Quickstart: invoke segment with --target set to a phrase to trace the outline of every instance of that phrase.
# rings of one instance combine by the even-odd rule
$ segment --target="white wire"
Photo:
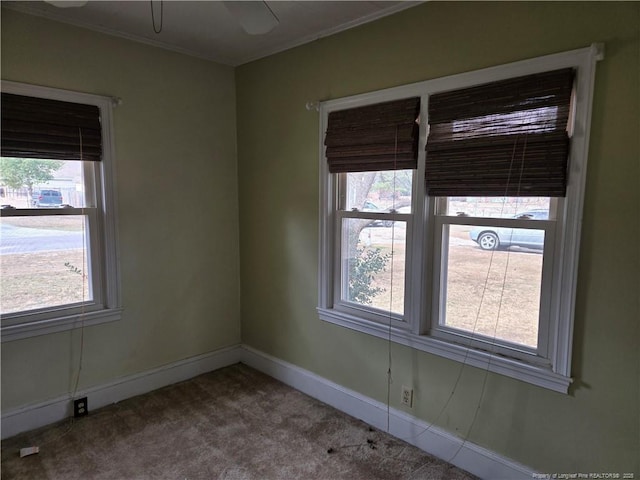
[[[476,421],[486,389],[486,385],[492,359],[495,352],[495,340],[497,336],[498,325],[502,308],[511,251],[507,249],[504,272],[500,292],[498,307],[491,345],[490,355],[488,357],[486,369],[484,371],[484,376],[481,390],[477,405],[471,423],[463,440],[454,454],[447,462],[451,463],[459,453],[467,442]],[[524,160],[527,144],[527,135],[525,134],[517,188],[516,195],[516,213],[518,210],[518,205],[524,165]],[[505,205],[511,177],[515,152],[515,147],[517,140],[514,143],[514,153],[512,156],[507,183],[505,190],[505,195],[501,209],[503,211]],[[513,235],[513,229],[510,234]],[[492,254],[496,251],[493,249]]]
[[[73,401],[76,397],[83,364],[84,350],[84,337],[86,298],[85,293],[87,277],[86,250],[86,221],[82,221],[82,241],[83,249],[81,274],[82,276],[82,299],[80,315],[80,347],[77,372],[73,389],[70,393],[69,400]],[[59,435],[45,442],[40,443],[40,447],[47,445],[67,435],[73,428],[75,421],[74,415],[70,415],[67,429]],[[79,126],[80,156],[81,168],[83,168],[83,145],[81,128]],[[81,210],[83,219],[86,215],[85,203],[86,199],[85,197]],[[70,339],[73,340],[73,329],[71,332]]]
[[[400,438],[405,441],[414,440],[428,432],[431,428],[440,418],[449,405],[459,385],[464,369],[468,364],[467,362],[472,343],[475,338],[479,320],[480,314],[488,287],[489,278],[492,267],[495,254],[495,250],[492,250],[490,256],[489,263],[482,290],[481,298],[478,307],[474,324],[464,357],[459,368],[457,377],[449,396],[433,421],[418,434]],[[495,352],[495,342],[506,282],[506,276],[509,260],[510,252],[507,250],[507,260],[504,273],[500,296],[499,307],[493,334],[490,353],[488,357],[486,369],[484,369],[484,376],[479,398],[473,417],[468,430],[458,448],[452,457],[447,461],[451,463],[459,453],[467,442],[476,420],[486,388],[486,384],[491,364],[492,357]],[[507,182],[505,188],[505,193],[499,214],[502,216],[507,202],[507,197],[511,180],[511,174],[515,157],[517,142],[517,136],[514,144]],[[526,150],[526,135],[525,138],[525,146],[523,150],[516,199],[519,198],[524,159],[524,155]]]
[[[391,255],[390,278],[389,318],[388,323],[388,339],[387,343],[388,349],[387,393],[387,433],[390,433],[390,395],[392,382],[392,321],[393,299],[394,262],[395,244],[395,221],[392,221],[391,230]],[[394,165],[393,176],[392,199],[392,210],[395,211],[396,184],[397,172],[397,159],[398,127],[396,127],[394,150]]]

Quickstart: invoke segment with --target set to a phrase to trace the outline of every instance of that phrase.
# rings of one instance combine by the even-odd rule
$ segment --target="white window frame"
[[[550,366],[549,355],[550,351],[549,336],[551,318],[549,309],[553,299],[553,281],[554,277],[553,266],[558,264],[558,253],[556,239],[556,228],[563,223],[558,214],[563,211],[564,198],[550,198],[549,218],[545,220],[514,218],[491,218],[468,215],[462,217],[445,214],[447,197],[437,197],[435,201],[434,238],[444,238],[441,242],[434,242],[433,259],[434,286],[431,304],[432,311],[427,329],[432,337],[487,351],[504,356],[511,357],[539,365]],[[447,261],[444,254],[447,248],[444,232],[450,225],[459,225],[544,230],[544,244],[542,252],[543,262],[541,276],[540,308],[538,325],[537,348],[512,343],[504,339],[488,337],[479,333],[460,330],[441,324],[445,316]]]
[[[406,315],[401,315],[373,307],[362,305],[342,299],[344,290],[348,288],[342,275],[341,265],[342,259],[342,238],[343,232],[341,226],[344,219],[356,219],[398,222],[404,222],[406,226],[406,243],[409,247],[412,236],[412,216],[408,214],[388,211],[372,212],[367,212],[356,210],[349,210],[345,209],[347,201],[344,194],[346,189],[345,174],[338,174],[337,179],[340,184],[337,188],[338,197],[335,213],[336,220],[334,231],[335,237],[334,241],[335,249],[335,264],[333,270],[333,287],[334,308],[344,314],[358,317],[369,321],[387,324],[391,322],[395,326],[404,327]],[[411,250],[407,247],[405,259],[405,272],[412,267]],[[407,296],[405,293],[404,306],[405,313],[409,305]],[[409,275],[405,274],[405,280],[404,291],[406,292],[409,283],[407,279]]]
[[[588,47],[417,83],[320,103],[320,137],[319,286],[318,313],[322,320],[437,355],[566,394],[571,383],[571,359],[578,261],[596,62],[604,58],[602,43]],[[566,197],[557,201],[553,209],[556,215],[543,225],[548,235],[545,241],[545,283],[542,287],[542,315],[548,315],[548,320],[541,330],[537,355],[525,352],[510,356],[497,341],[489,351],[473,342],[465,344],[453,341],[437,327],[441,303],[439,282],[441,251],[438,235],[442,238],[442,225],[461,222],[461,218],[436,215],[438,198],[425,196],[424,178],[429,96],[438,93],[561,68],[575,68],[575,97],[573,107],[573,126]],[[381,322],[340,306],[336,298],[336,283],[339,279],[337,219],[346,214],[338,212],[338,174],[329,174],[325,154],[324,139],[329,112],[415,96],[421,96],[420,134],[418,167],[414,174],[412,214],[402,215],[411,233],[407,238],[407,287],[405,291],[405,316],[402,322]],[[468,221],[486,225],[487,219],[469,217]]]
[[[2,216],[80,215],[87,216],[87,269],[94,299],[83,303],[48,307],[2,315],[0,331],[2,342],[26,338],[119,320],[122,312],[118,258],[114,152],[112,110],[114,99],[107,97],[2,80],[2,92],[97,106],[100,110],[102,134],[102,160],[98,162],[84,162],[84,175],[93,177],[94,181],[85,183],[88,189],[95,186],[95,192],[86,192],[87,198],[95,199],[95,205],[77,208],[53,209],[20,209],[2,210]]]

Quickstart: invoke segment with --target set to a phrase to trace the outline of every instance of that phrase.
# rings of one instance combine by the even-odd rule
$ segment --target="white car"
[[[507,248],[511,246],[518,246],[536,249],[543,249],[544,245],[544,230],[500,227],[485,227],[480,226],[473,228],[470,232],[470,237],[474,241],[484,250],[495,250],[499,248]],[[526,218],[542,220],[548,219],[548,210],[532,210],[515,215],[513,218]]]

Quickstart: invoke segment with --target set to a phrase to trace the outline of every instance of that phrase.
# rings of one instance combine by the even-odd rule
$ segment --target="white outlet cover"
[[[413,389],[405,386],[402,386],[401,402],[406,405],[410,407],[412,407],[413,394]]]

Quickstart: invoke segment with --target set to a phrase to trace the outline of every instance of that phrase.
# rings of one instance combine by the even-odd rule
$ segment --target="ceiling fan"
[[[278,18],[268,5],[266,1],[224,1],[222,2],[227,9],[236,19],[245,32],[250,35],[260,35],[268,33],[280,23]]]
[[[279,23],[279,19],[268,5],[266,1],[223,1],[224,6],[235,18],[238,23],[247,34],[252,35],[260,35],[268,33],[274,29]],[[43,0],[47,3],[60,8],[73,8],[82,7],[86,5],[89,1],[75,0]]]

